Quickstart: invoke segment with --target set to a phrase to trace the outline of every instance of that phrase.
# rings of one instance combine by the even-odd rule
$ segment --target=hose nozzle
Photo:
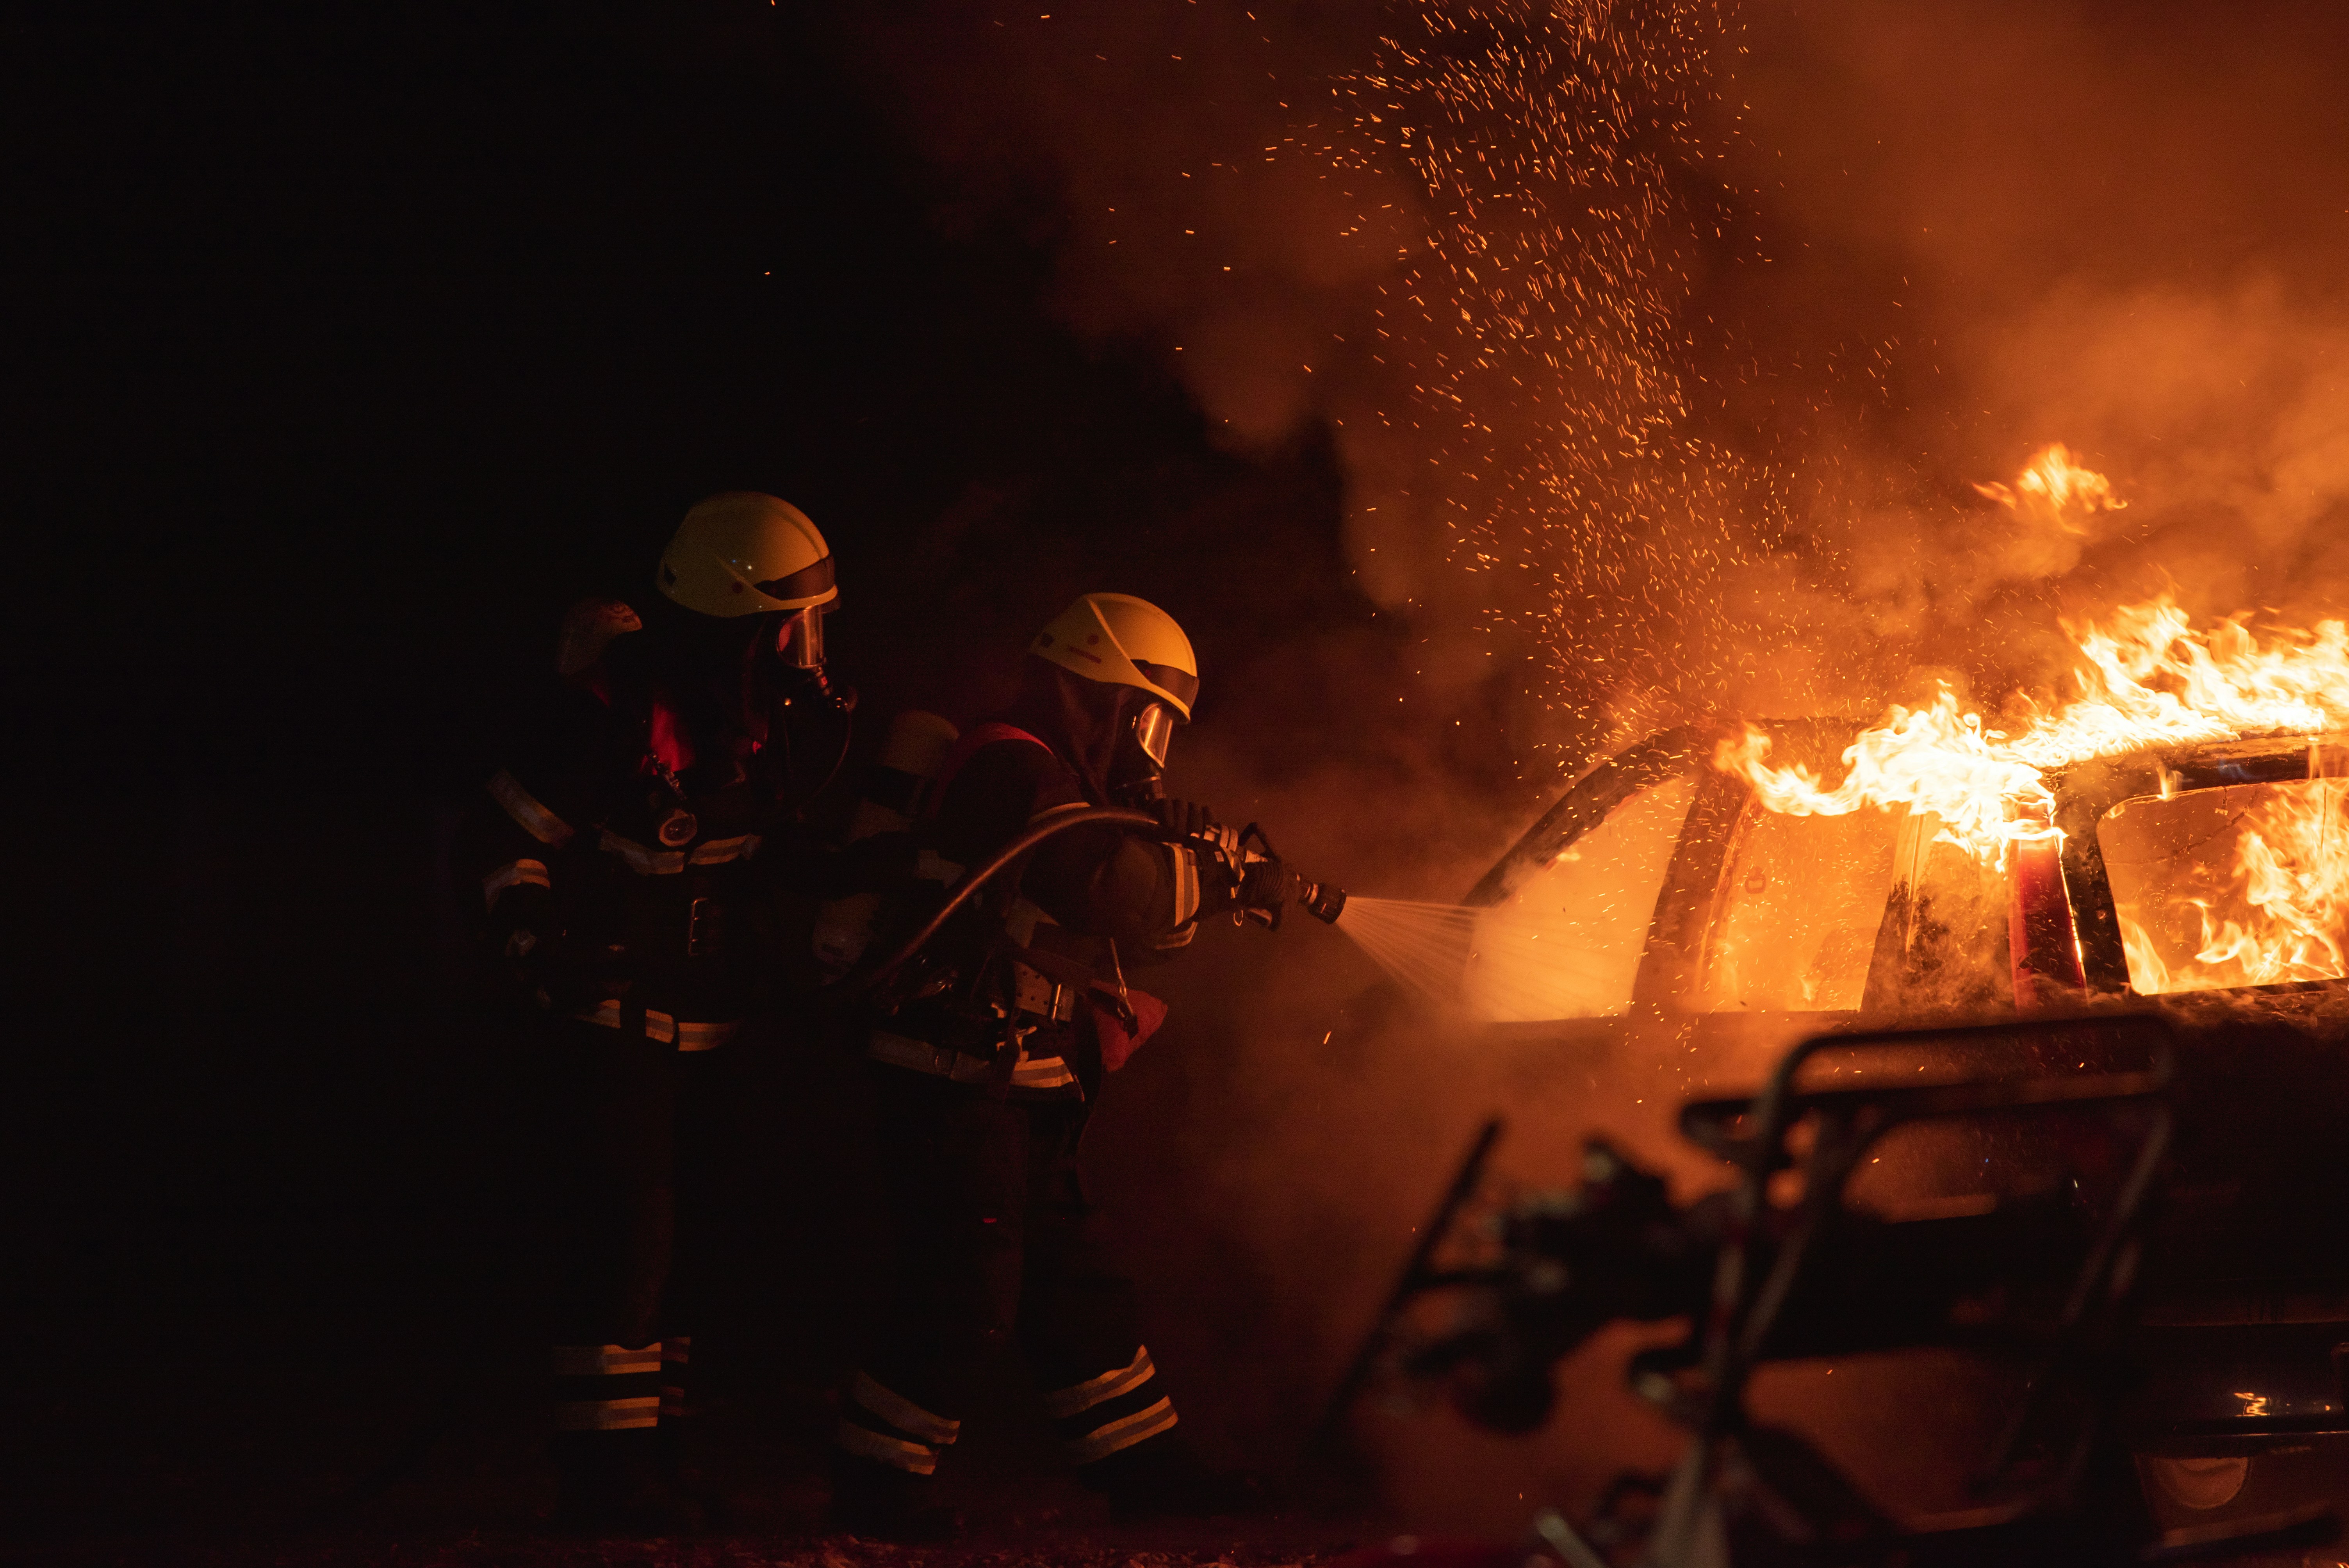
[[[1343,890],[1333,885],[1316,882],[1299,878],[1297,901],[1307,913],[1329,924],[1336,924],[1344,908],[1348,896]]]
[[[1311,881],[1274,858],[1250,857],[1236,890],[1234,915],[1237,921],[1250,920],[1277,931],[1288,906],[1294,903],[1326,923],[1335,924],[1348,897],[1340,888]]]
[[[1348,899],[1344,890],[1309,879],[1286,864],[1257,823],[1236,830],[1194,810],[1192,820],[1182,827],[1165,824],[1165,835],[1170,842],[1186,843],[1207,862],[1216,864],[1232,880],[1236,920],[1251,920],[1277,930],[1286,907],[1293,903],[1324,923],[1335,925]]]

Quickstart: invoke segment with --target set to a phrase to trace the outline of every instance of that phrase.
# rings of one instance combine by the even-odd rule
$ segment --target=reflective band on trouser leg
[[[625,1026],[626,1019],[621,1001],[607,998],[593,1007],[575,1012],[571,1016],[578,1021],[617,1030]],[[644,1031],[647,1038],[664,1044],[672,1043],[676,1038],[677,1022],[672,1015],[647,1007],[644,1013]]]
[[[1154,1376],[1154,1367],[1145,1346],[1138,1346],[1133,1361],[1124,1367],[1045,1395],[1041,1400],[1048,1414],[1058,1420],[1077,1416],[1109,1400],[1134,1392]]]
[[[662,1421],[674,1421],[685,1416],[685,1383],[689,1363],[691,1339],[689,1336],[667,1337],[660,1344],[661,1377],[658,1411]]]
[[[851,1398],[864,1411],[878,1417],[890,1426],[925,1442],[940,1446],[952,1445],[958,1436],[959,1421],[941,1417],[925,1409],[877,1382],[861,1370],[851,1388]]]
[[[843,1451],[917,1475],[927,1476],[936,1473],[937,1452],[926,1445],[892,1439],[858,1425],[844,1417],[840,1421],[836,1434],[837,1444]]]
[[[919,1406],[861,1371],[850,1388],[835,1437],[843,1450],[921,1476],[934,1473],[939,1449],[956,1442],[960,1421],[942,1417]]]
[[[564,1431],[596,1431],[655,1427],[660,1408],[661,1346],[656,1343],[636,1349],[616,1345],[554,1346],[553,1357],[556,1427]]]
[[[741,1026],[740,1022],[693,1022],[679,1020],[675,1025],[676,1045],[680,1051],[693,1052],[712,1049],[726,1043]]]
[[[1080,1465],[1092,1463],[1172,1429],[1179,1420],[1169,1398],[1162,1398],[1136,1413],[1103,1423],[1084,1437],[1069,1442],[1067,1451],[1071,1464]]]
[[[1045,1394],[1043,1407],[1060,1427],[1071,1464],[1091,1464],[1172,1429],[1179,1419],[1170,1399],[1160,1392],[1147,1348],[1138,1346],[1130,1363]]]
[[[647,1007],[645,1012],[645,1037],[659,1044],[674,1043],[680,1051],[699,1051],[712,1049],[728,1042],[742,1026],[740,1021],[703,1022],[683,1021],[667,1013]],[[607,999],[592,1007],[570,1015],[578,1021],[617,1030],[625,1026],[626,1016],[620,1001]]]

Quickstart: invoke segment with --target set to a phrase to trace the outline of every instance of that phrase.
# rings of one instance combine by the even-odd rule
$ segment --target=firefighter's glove
[[[1245,860],[1237,830],[1218,821],[1212,810],[1201,804],[1164,798],[1152,806],[1161,823],[1161,831],[1177,855],[1188,854],[1195,870],[1198,893],[1196,914],[1206,917],[1231,911],[1240,905]]]
[[[1218,820],[1211,810],[1198,803],[1165,798],[1153,804],[1165,839],[1192,852],[1204,888],[1211,892],[1206,903],[1228,908],[1230,892],[1236,892],[1240,879],[1243,857],[1237,830]]]
[[[1294,895],[1294,879],[1283,861],[1276,858],[1251,858],[1243,867],[1232,902],[1236,908],[1245,911],[1260,911],[1277,914]]]
[[[507,890],[494,910],[489,930],[519,1001],[566,1015],[592,1006],[602,998],[595,964],[569,935],[562,913],[543,889],[526,885]]]
[[[1199,803],[1164,798],[1153,803],[1153,809],[1159,820],[1162,831],[1171,840],[1188,841],[1206,841],[1216,835],[1218,826],[1217,820],[1210,809]]]

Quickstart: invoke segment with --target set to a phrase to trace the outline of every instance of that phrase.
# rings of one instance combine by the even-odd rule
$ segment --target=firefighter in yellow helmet
[[[957,1436],[973,1367],[996,1346],[1017,1339],[1079,1477],[1126,1514],[1221,1512],[1244,1499],[1193,1459],[1137,1328],[1133,1286],[1113,1262],[1077,1170],[1077,1141],[1103,1082],[1165,1016],[1127,976],[1183,949],[1203,918],[1249,896],[1217,860],[1171,836],[1087,824],[1050,839],[939,933],[871,1023],[865,1044],[878,1083],[878,1139],[895,1254],[873,1343],[840,1408],[833,1521],[854,1532],[911,1540],[950,1535],[957,1521],[929,1499],[929,1478]],[[1200,684],[1191,642],[1165,611],[1127,594],[1082,596],[1034,638],[1021,696],[1007,713],[964,734],[930,785],[919,833],[947,861],[975,867],[1038,822],[1087,805],[1153,805],[1175,831],[1213,827],[1209,813],[1164,799],[1159,784],[1175,729],[1189,719]]]
[[[541,690],[501,735],[495,767],[460,841],[481,891],[487,938],[515,975],[543,1062],[557,1141],[549,1175],[557,1189],[554,1451],[566,1523],[661,1532],[692,1524],[697,1507],[677,1475],[675,1435],[689,1363],[689,1325],[680,1320],[677,1239],[677,1194],[691,1199],[699,1140],[678,1130],[711,1095],[712,1062],[757,1006],[776,968],[754,915],[768,902],[760,880],[794,863],[800,811],[831,779],[847,745],[851,699],[825,678],[823,624],[838,598],[832,554],[817,526],[790,503],[758,492],[723,492],[692,507],[659,559],[650,599],[585,601],[566,616]]]

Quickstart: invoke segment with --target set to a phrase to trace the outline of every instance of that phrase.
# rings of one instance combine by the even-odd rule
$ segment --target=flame
[[[2123,510],[2127,503],[2116,496],[2106,476],[2075,464],[2067,446],[2056,442],[2034,456],[2012,487],[2002,483],[1977,483],[1974,488],[1980,493],[2014,511],[2051,521],[2067,533],[2085,533],[2087,519],[2101,511]]]
[[[1943,685],[1932,707],[1915,710],[1895,706],[1884,724],[1866,731],[1842,755],[1849,772],[1831,791],[1806,765],[1775,769],[1766,764],[1772,739],[1753,727],[1716,748],[1715,765],[1746,779],[1765,809],[1793,814],[1842,815],[1867,806],[1935,813],[1944,823],[1938,839],[1961,844],[1987,861],[1994,861],[2011,839],[2044,835],[2054,800],[2037,767],[2007,753],[2002,734],[1985,730],[1980,714],[1961,713],[1955,695]]]
[[[1943,820],[1942,837],[1994,861],[2007,841],[2037,836],[2053,799],[2043,774],[2073,762],[2158,746],[2209,743],[2255,735],[2313,734],[2349,727],[2349,624],[2327,620],[2311,631],[2283,630],[2260,636],[2234,617],[2204,633],[2168,595],[2119,611],[2105,624],[2069,627],[2085,660],[2073,673],[2081,696],[2059,707],[2034,713],[2019,734],[1990,729],[1943,685],[1932,707],[1918,710],[1894,706],[1884,722],[1863,732],[1842,757],[1849,773],[1831,790],[1807,767],[1770,768],[1770,738],[1753,727],[1716,748],[1715,765],[1745,777],[1767,809],[1800,814],[1838,814],[1868,806],[1936,812]]]
[[[2235,616],[2201,634],[2167,594],[2154,601],[2121,610],[2106,624],[2074,632],[2086,663],[2074,671],[2082,696],[2056,712],[2042,715],[2014,744],[2014,755],[2043,768],[2158,745],[2202,743],[2258,734],[2313,733],[2339,727],[2349,718],[2349,624],[2325,620],[2311,631],[2280,630],[2262,640]]]
[[[2047,771],[2093,757],[2273,734],[2314,734],[2349,727],[2349,625],[2329,619],[2310,629],[2252,630],[2240,614],[2200,630],[2168,593],[2085,625],[2064,624],[2080,651],[2072,701],[2026,711],[2015,733],[1991,728],[1944,685],[1929,707],[1895,707],[1842,754],[1847,774],[1831,789],[1809,768],[1770,766],[1771,739],[1753,727],[1716,748],[1715,765],[1747,780],[1765,809],[1795,814],[1843,814],[1865,806],[1933,813],[1941,822],[1936,841],[1954,842],[1992,866],[2014,841],[2055,836]],[[2349,780],[2325,780],[2264,798],[2245,816],[2227,885],[2178,895],[2201,912],[2203,942],[2188,974],[2166,970],[2143,930],[2123,931],[2139,991],[2213,988],[2343,975],[2343,929],[2349,913],[2349,832],[2343,831]],[[2060,444],[2043,451],[2013,484],[1976,487],[2012,508],[2037,508],[2061,521],[2125,506],[2104,476],[2078,467]],[[2161,798],[2175,792],[2165,767]]]
[[[2174,967],[2165,961],[2150,932],[2123,911],[2122,933],[2133,984],[2141,993],[2155,994],[2337,979],[2349,973],[2344,944],[2344,925],[2349,925],[2349,779],[2322,779],[2270,787],[2244,816],[2238,829],[2233,861],[2224,886],[2198,890],[2195,882],[2218,880],[2207,867],[2189,867],[2176,899],[2199,912],[2202,944],[2189,962]]]

